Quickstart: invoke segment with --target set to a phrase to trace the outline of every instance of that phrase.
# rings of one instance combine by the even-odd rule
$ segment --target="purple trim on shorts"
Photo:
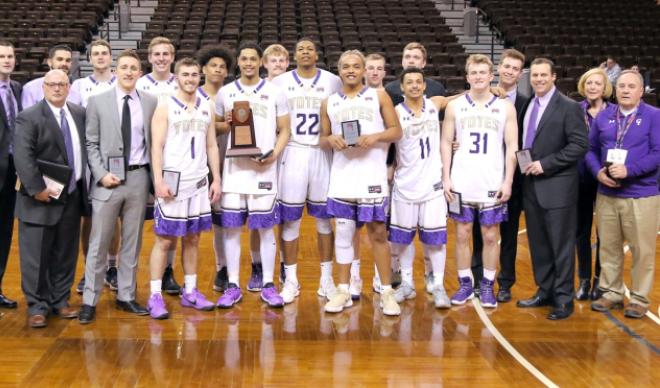
[[[439,246],[443,245],[447,243],[447,233],[446,229],[438,230],[426,231],[420,228],[419,235],[420,239],[424,244],[431,245]]]
[[[449,212],[449,217],[454,220],[459,222],[468,223],[473,223],[477,213],[478,209],[466,205],[462,205],[462,213],[460,216]]]
[[[388,241],[399,244],[408,245],[412,243],[415,235],[415,230],[410,230],[402,229],[394,225],[390,225],[388,239]]]
[[[280,212],[279,206],[280,205],[276,204],[269,212],[248,213],[248,229],[266,229],[271,228],[280,223]]]
[[[280,218],[281,222],[287,222],[294,221],[298,220],[302,218],[304,205],[292,204],[285,204],[281,202],[277,202],[280,210]]]
[[[500,205],[496,205],[492,207],[486,208],[481,210],[480,215],[480,224],[489,226],[499,224],[508,220],[508,210],[506,204],[502,204]]]
[[[192,234],[200,233],[211,229],[211,214],[205,214],[189,219],[165,219],[161,213],[160,208],[156,207],[154,213],[154,232],[160,236],[173,236],[180,237]]]
[[[316,218],[323,219],[329,219],[333,217],[328,212],[327,206],[327,202],[319,203],[313,203],[309,201],[307,203],[307,208],[308,214]]]
[[[228,210],[222,209],[216,217],[219,219],[219,222],[215,224],[226,228],[231,228],[240,227],[244,225],[247,218],[247,210]]]
[[[332,198],[328,198],[327,205],[327,212],[331,215],[337,218],[341,218],[353,220],[356,220],[356,214],[357,206],[352,204],[345,203]]]
[[[360,226],[365,223],[374,222],[387,222],[387,212],[388,198],[383,198],[383,203],[375,205],[369,204],[357,204],[349,203],[333,198],[328,198],[327,203],[327,208],[328,214],[332,215],[337,218],[342,218],[356,221],[356,225]]]

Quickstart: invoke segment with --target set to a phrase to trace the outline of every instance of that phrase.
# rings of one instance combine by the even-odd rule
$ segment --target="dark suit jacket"
[[[9,144],[9,133],[6,110],[1,98],[0,101],[0,189],[1,191],[5,183],[8,166]],[[10,86],[17,102],[18,112],[22,111],[21,98],[22,86],[16,81],[10,81]]]
[[[577,202],[578,192],[578,174],[577,163],[585,154],[588,148],[587,128],[579,104],[556,90],[549,102],[538,125],[531,151],[532,159],[541,163],[544,173],[538,176],[525,176],[525,190],[534,190],[541,207],[545,209],[554,209],[567,207]],[[523,131],[522,121],[532,99],[529,99],[525,107],[521,112],[520,138],[521,144]]]
[[[46,101],[42,101],[20,113],[17,118],[14,148],[14,161],[18,176],[21,181],[21,188],[17,196],[15,214],[21,221],[41,225],[54,225],[59,222],[67,199],[66,188],[59,199],[48,203],[37,201],[33,196],[46,188],[42,176],[37,166],[37,159],[67,165],[67,157],[64,139],[57,121]],[[81,191],[81,209],[84,214],[89,214],[87,195],[87,184],[84,170],[87,163],[87,157],[85,145],[85,110],[77,104],[67,103],[68,108],[74,119],[80,141],[80,151],[83,170],[82,178],[83,184],[78,186]]]
[[[527,105],[530,99],[531,98],[527,95],[522,94],[518,91],[514,105],[516,112],[517,119],[518,125],[518,149],[521,150],[523,146],[523,142],[522,138],[523,134],[523,122]],[[512,187],[512,195],[516,194],[521,192],[523,179],[522,175],[517,165],[516,166]]]

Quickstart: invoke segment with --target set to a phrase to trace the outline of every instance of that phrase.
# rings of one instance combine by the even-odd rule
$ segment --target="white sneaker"
[[[441,308],[445,309],[451,307],[451,302],[444,288],[440,286],[436,286],[433,290],[433,298],[434,304],[436,308]]]
[[[333,278],[329,277],[330,278],[321,278],[319,286],[317,293],[319,296],[327,298],[329,300],[335,294],[336,290]]]
[[[380,306],[383,312],[383,314],[391,316],[396,316],[400,315],[401,311],[400,307],[396,301],[395,296],[395,289],[389,289],[381,292],[380,302]]]
[[[425,275],[425,285],[426,291],[428,294],[432,294],[434,289],[434,277],[433,272],[430,272]]]
[[[361,277],[351,276],[349,284],[349,292],[353,300],[359,300],[362,290],[363,283]]]
[[[353,304],[350,293],[347,291],[341,289],[337,289],[334,293],[329,299],[329,301],[325,304],[324,309],[326,312],[335,313],[341,312],[344,308],[352,306]]]
[[[290,281],[285,281],[284,285],[279,295],[283,298],[284,303],[287,304],[292,303],[299,294],[299,285],[294,283]]]
[[[372,280],[372,288],[374,293],[380,294],[381,292],[381,285],[380,278],[376,276],[374,276]]]
[[[395,291],[395,299],[397,303],[401,303],[405,300],[407,300],[415,298],[416,294],[414,287],[404,280],[400,285]]]

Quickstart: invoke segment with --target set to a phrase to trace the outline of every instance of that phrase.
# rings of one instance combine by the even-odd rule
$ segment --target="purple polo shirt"
[[[637,114],[622,142],[622,148],[628,151],[625,164],[627,169],[627,177],[621,181],[621,186],[617,188],[612,188],[599,184],[599,192],[608,196],[624,198],[638,198],[659,195],[656,176],[658,167],[660,163],[660,110],[645,103],[641,102],[637,110]],[[617,129],[616,117],[618,106],[611,103],[607,108],[598,114],[591,127],[589,136],[590,148],[586,156],[587,167],[595,177],[606,161],[608,149],[615,148]]]

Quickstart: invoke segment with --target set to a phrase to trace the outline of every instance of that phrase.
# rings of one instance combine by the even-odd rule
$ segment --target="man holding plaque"
[[[78,315],[78,310],[69,306],[68,301],[74,280],[76,261],[78,254],[81,215],[88,212],[87,187],[84,170],[87,160],[85,149],[85,112],[79,105],[66,103],[69,90],[69,78],[63,70],[50,70],[44,78],[43,87],[44,99],[19,114],[16,119],[16,128],[13,146],[15,167],[21,183],[16,202],[16,216],[19,221],[19,246],[21,270],[21,285],[27,302],[28,326],[35,328],[46,327],[48,315],[51,311],[62,318],[72,319]]]
[[[538,290],[531,298],[517,301],[517,306],[523,308],[554,306],[546,318],[553,320],[568,318],[573,313],[575,257],[575,244],[577,224],[577,207],[579,180],[577,164],[587,151],[588,143],[587,137],[588,131],[581,108],[577,103],[559,92],[554,85],[556,75],[553,62],[545,58],[534,58],[530,68],[530,82],[535,93],[525,109],[522,129],[523,150],[529,150],[532,160],[523,173],[523,203],[534,275]]]
[[[323,308],[328,312],[339,312],[353,304],[349,287],[351,264],[354,258],[353,239],[358,224],[365,224],[373,248],[374,258],[382,282],[380,304],[385,315],[400,315],[400,308],[396,301],[390,281],[391,273],[391,255],[387,239],[386,222],[389,191],[386,161],[388,145],[400,139],[402,132],[391,100],[386,92],[362,86],[365,69],[365,58],[359,50],[349,50],[342,54],[338,62],[339,75],[342,81],[342,89],[325,100],[321,106],[321,129],[320,146],[326,149],[334,149],[328,193],[328,213],[336,217],[335,253],[339,269],[339,283],[337,290]]]
[[[320,121],[320,107],[323,100],[341,88],[341,80],[334,74],[316,67],[318,56],[315,43],[308,38],[303,38],[297,42],[295,49],[296,69],[275,78],[274,83],[285,93],[289,107],[290,120],[295,127],[280,162],[278,199],[282,224],[281,230],[284,260],[285,281],[281,293],[285,303],[291,303],[299,293],[297,272],[298,241],[303,210],[306,203],[308,214],[316,218],[316,224],[319,254],[321,265],[321,274],[317,293],[323,297],[329,297],[335,290],[332,271],[333,251],[333,239],[332,226],[326,209],[331,157],[328,151],[319,147]]]
[[[121,237],[120,260],[118,266],[118,289],[116,303],[117,308],[139,315],[147,315],[148,311],[136,302],[136,275],[148,194],[151,183],[149,169],[151,137],[150,131],[151,119],[157,103],[156,98],[146,93],[136,91],[136,83],[141,74],[141,61],[133,50],[126,50],[118,55],[116,67],[117,87],[89,98],[87,110],[87,149],[93,182],[91,192],[93,215],[88,254],[86,259],[85,286],[79,320],[84,324],[95,319],[95,308],[101,294],[107,254],[114,232],[114,226],[118,217],[121,221]]]
[[[273,283],[276,251],[274,226],[279,223],[279,212],[276,201],[277,188],[277,166],[275,162],[285,147],[290,135],[289,117],[286,98],[275,85],[259,77],[259,69],[261,61],[261,48],[252,42],[240,45],[236,59],[240,70],[240,78],[222,88],[216,99],[216,112],[226,124],[224,130],[230,132],[230,142],[224,166],[223,175],[220,222],[225,234],[225,251],[227,262],[229,285],[217,303],[218,307],[229,308],[243,299],[239,284],[240,246],[241,228],[247,220],[249,230],[259,230],[262,267],[262,283],[261,298],[269,306],[280,307],[284,304]]]
[[[515,108],[508,100],[498,98],[490,92],[490,83],[493,78],[493,65],[489,58],[480,54],[473,54],[466,60],[466,78],[470,86],[469,92],[462,97],[449,102],[445,111],[445,118],[443,122],[441,147],[443,175],[443,187],[446,199],[450,204],[450,217],[456,221],[456,249],[459,289],[451,298],[451,304],[461,305],[474,297],[474,281],[471,269],[470,238],[474,221],[478,217],[484,242],[483,246],[484,274],[480,284],[480,301],[483,306],[493,308],[497,306],[493,288],[499,259],[499,247],[497,243],[500,223],[506,220],[507,214],[506,202],[510,197],[513,178],[516,165],[515,153],[518,148],[517,139],[518,132]],[[452,157],[452,144],[455,139],[462,145]],[[452,210],[457,201],[459,206]]]
[[[220,197],[219,155],[215,135],[215,119],[210,102],[196,95],[202,73],[200,65],[193,58],[183,58],[176,63],[175,72],[178,85],[177,94],[159,104],[154,114],[152,125],[153,138],[152,161],[156,199],[154,215],[154,230],[157,239],[152,250],[150,262],[151,282],[151,295],[147,306],[153,319],[164,319],[169,315],[162,297],[162,276],[165,269],[168,251],[181,237],[183,254],[184,288],[181,297],[181,305],[199,310],[212,310],[216,307],[197,289],[197,258],[200,232],[211,229],[211,202],[217,202]],[[207,182],[210,169],[213,181]]]

